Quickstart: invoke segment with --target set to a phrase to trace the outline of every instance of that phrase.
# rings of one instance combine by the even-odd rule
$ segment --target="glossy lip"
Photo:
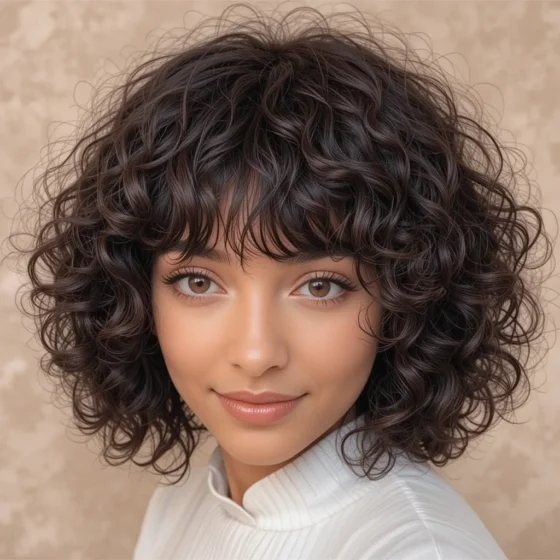
[[[233,417],[243,422],[255,424],[265,424],[282,418],[291,412],[303,399],[306,394],[291,400],[272,403],[259,404],[240,401],[229,398],[219,393],[216,393],[222,405],[228,412]]]
[[[218,394],[227,398],[245,403],[266,404],[292,401],[303,396],[304,395],[290,395],[271,392],[262,392],[257,394],[246,391],[236,391],[238,392],[218,393]]]

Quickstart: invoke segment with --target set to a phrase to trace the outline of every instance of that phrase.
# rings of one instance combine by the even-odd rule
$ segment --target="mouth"
[[[221,404],[228,413],[235,418],[243,422],[260,424],[267,423],[282,419],[291,413],[298,405],[307,394],[287,401],[264,403],[253,403],[236,400],[220,394],[216,393]]]

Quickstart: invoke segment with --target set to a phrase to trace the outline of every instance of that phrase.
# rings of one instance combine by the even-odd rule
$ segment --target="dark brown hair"
[[[528,364],[530,345],[541,337],[545,317],[537,281],[525,273],[544,266],[553,252],[538,208],[521,201],[516,188],[527,178],[522,169],[515,170],[506,156],[516,150],[503,144],[484,126],[479,101],[417,55],[400,32],[347,13],[326,17],[310,7],[298,7],[276,20],[243,3],[230,5],[218,19],[217,34],[195,41],[190,33],[173,48],[136,65],[121,85],[112,88],[62,162],[52,162],[35,183],[35,191],[47,198],[33,212],[32,247],[17,250],[30,257],[25,270],[33,285],[28,293],[46,354],[40,365],[70,397],[77,426],[85,434],[102,434],[104,458],[113,465],[131,461],[166,475],[189,469],[191,456],[206,431],[172,385],[155,333],[151,305],[151,273],[154,260],[190,232],[183,256],[206,244],[219,218],[218,205],[227,192],[233,195],[225,231],[230,233],[253,185],[257,196],[234,252],[243,259],[245,238],[248,233],[259,251],[276,260],[295,254],[279,240],[283,234],[297,251],[325,249],[354,255],[359,269],[375,270],[383,315],[377,355],[368,381],[356,404],[358,414],[367,414],[363,434],[376,434],[361,463],[373,480],[390,471],[398,454],[440,466],[461,455],[469,442],[526,401],[531,387]],[[157,462],[175,448],[184,451],[177,467],[162,469]],[[255,15],[225,26],[227,14],[241,5]],[[546,245],[540,261],[531,267],[526,258],[540,239]],[[330,22],[350,15],[364,30],[337,28]],[[149,437],[155,444],[148,461],[139,461],[139,451]],[[475,109],[474,115],[459,106],[462,100]],[[252,229],[258,217],[261,238]],[[38,275],[42,263],[50,277]],[[390,459],[379,469],[382,453]],[[275,247],[265,245],[266,231]]]

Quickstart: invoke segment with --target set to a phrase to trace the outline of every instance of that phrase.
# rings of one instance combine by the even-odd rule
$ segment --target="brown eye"
[[[216,284],[216,282],[206,274],[195,271],[189,272],[191,273],[183,272],[174,273],[163,278],[163,282],[169,285],[176,285],[177,287],[173,289],[173,293],[180,297],[189,298],[194,300],[203,299],[209,292],[207,291],[211,284]]]
[[[196,294],[200,294],[204,292],[205,287],[208,288],[209,283],[213,282],[208,278],[204,276],[198,276],[192,275],[187,277],[186,278],[188,287]],[[204,286],[205,283],[207,286]]]
[[[356,291],[357,288],[347,280],[340,278],[332,273],[321,273],[321,275],[313,277],[302,285],[302,289],[309,290],[309,297],[315,304],[325,306],[342,302],[350,292]],[[331,288],[335,287],[333,295]]]
[[[324,297],[328,295],[331,282],[327,280],[317,279],[309,282],[310,290],[311,294],[315,297],[319,297],[320,298]]]

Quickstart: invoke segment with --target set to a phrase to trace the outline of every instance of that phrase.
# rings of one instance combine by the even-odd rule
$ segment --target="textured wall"
[[[20,278],[5,264],[0,273],[0,558],[68,559],[75,558],[129,559],[156,476],[134,467],[109,468],[98,460],[96,440],[88,441],[69,427],[69,410],[51,403],[51,387],[38,370],[40,349],[23,323],[14,301]],[[77,115],[77,106],[87,106],[92,84],[105,73],[115,73],[129,54],[152,45],[153,33],[182,27],[204,15],[219,15],[226,2],[58,1],[15,1],[0,2],[0,239],[7,237],[16,207],[15,191],[28,193],[35,166],[46,143],[67,134]],[[447,56],[442,65],[473,85],[531,160],[534,169],[530,176],[543,188],[543,205],[556,213],[560,206],[560,105],[560,2],[451,2],[373,2],[356,0],[355,7],[373,10],[406,32],[424,33],[415,42],[421,50],[429,47],[422,39],[430,38],[434,52]],[[442,471],[478,512],[510,558],[560,559],[560,484],[557,477],[560,460],[560,379],[556,376],[559,351],[550,336],[551,352],[536,377],[540,388],[516,417],[523,425],[502,424],[481,441],[468,454]],[[548,291],[558,290],[558,279],[548,281]],[[544,216],[549,230],[555,227],[550,212]],[[332,5],[310,3],[328,13]],[[555,306],[549,312],[557,317]]]

